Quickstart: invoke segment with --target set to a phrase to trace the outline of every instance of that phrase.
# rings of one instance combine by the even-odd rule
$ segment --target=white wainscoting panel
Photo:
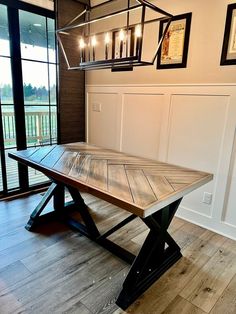
[[[216,176],[219,162],[220,151],[224,133],[225,118],[227,113],[228,101],[228,96],[194,95],[173,95],[171,99],[170,124],[169,141],[167,156],[167,161],[171,163],[180,165],[212,173]],[[216,177],[214,180],[185,197],[181,204],[184,207],[211,217],[211,206],[201,201],[205,192],[213,194]]]
[[[224,211],[222,216],[222,220],[226,223],[232,226],[236,226],[236,174],[236,129],[235,131],[234,144],[233,146],[232,155],[229,174],[228,179],[228,183],[227,185],[225,198]]]
[[[199,85],[107,85],[90,85],[86,87],[87,99],[87,140],[91,143],[110,148],[114,148],[126,152],[209,172],[214,174],[214,180],[185,197],[177,213],[180,217],[232,238],[236,240],[236,140],[235,136],[236,124],[236,84],[215,84]],[[212,194],[212,202],[208,204],[202,201],[205,192]],[[94,111],[94,103],[101,103],[101,112]]]
[[[158,158],[158,152],[159,148],[161,127],[163,103],[163,95],[142,94],[136,93],[134,94],[124,94],[123,102],[122,119],[122,136],[121,143],[122,151],[132,154],[137,155],[143,155],[141,156],[154,159]],[[140,146],[142,148],[140,151]]]
[[[89,122],[87,125],[88,141],[91,143],[95,143],[100,146],[102,146],[113,149],[119,149],[119,125],[117,119],[119,107],[118,104],[118,95],[115,93],[90,93],[87,95],[88,103],[87,114],[89,118]],[[96,111],[100,108],[100,111]]]

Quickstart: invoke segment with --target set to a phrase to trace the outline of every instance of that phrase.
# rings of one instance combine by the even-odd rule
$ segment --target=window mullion
[[[8,7],[9,32],[10,38],[11,63],[12,69],[13,96],[14,101],[15,119],[16,139],[17,149],[24,149],[27,147],[26,142],[25,121],[24,100],[21,59],[20,41],[19,18],[19,13],[18,9]],[[19,180],[20,188],[24,190],[27,189],[29,185],[28,180],[28,170],[26,166],[20,164],[18,165],[19,173]]]

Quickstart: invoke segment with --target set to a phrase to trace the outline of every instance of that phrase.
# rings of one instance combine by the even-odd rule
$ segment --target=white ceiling
[[[107,2],[107,0],[90,0],[91,4],[91,6],[93,6],[98,5],[98,4]]]

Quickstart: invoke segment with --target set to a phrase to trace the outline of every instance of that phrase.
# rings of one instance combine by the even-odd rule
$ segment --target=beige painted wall
[[[236,240],[236,214],[235,210],[236,166],[236,66],[220,66],[220,61],[226,17],[227,5],[236,0],[159,0],[159,6],[175,15],[192,11],[192,21],[187,69],[156,70],[155,66],[149,67],[137,68],[132,72],[112,73],[108,70],[91,71],[86,73],[87,78],[86,95],[87,117],[87,140],[92,143],[122,151],[214,173],[214,180],[196,191],[185,197],[178,212],[181,217],[232,238]],[[203,199],[205,192],[212,194],[212,203],[207,205]]]
[[[175,15],[192,12],[192,20],[189,49],[187,68],[181,69],[156,70],[156,66],[140,67],[135,68],[133,72],[129,72],[113,73],[109,70],[104,70],[90,71],[86,73],[86,84],[169,84],[182,83],[186,84],[197,83],[236,83],[236,66],[219,66],[224,32],[227,5],[236,2],[231,0],[180,0],[176,1],[172,0],[158,0],[157,5],[169,12]],[[152,40],[150,35],[150,41]]]

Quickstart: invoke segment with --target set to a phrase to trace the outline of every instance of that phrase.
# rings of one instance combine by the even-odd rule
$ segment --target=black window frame
[[[10,56],[12,73],[13,103],[15,114],[18,117],[15,119],[16,135],[16,144],[17,150],[26,149],[27,147],[26,129],[25,120],[25,111],[22,70],[22,60],[27,60],[21,58],[20,41],[19,9],[25,11],[43,16],[56,20],[55,5],[54,6],[54,11],[49,10],[32,4],[16,0],[0,0],[0,4],[6,5],[8,14],[10,45]],[[0,191],[0,198],[3,197],[28,191],[37,188],[43,187],[48,185],[48,183],[44,183],[33,186],[29,186],[29,181],[28,168],[25,166],[18,163],[19,183],[19,188],[8,189],[7,183],[7,179],[5,151],[3,131],[2,123],[2,119],[0,119],[0,158],[2,174],[3,191]],[[55,106],[57,114],[57,138],[59,139],[60,136],[59,131],[59,125],[58,80],[58,49],[55,38],[56,59],[55,63],[57,76],[56,81],[56,104]],[[2,117],[1,106],[5,104],[0,105],[0,113]],[[47,61],[48,67],[52,62]],[[48,107],[51,107],[50,101]]]

